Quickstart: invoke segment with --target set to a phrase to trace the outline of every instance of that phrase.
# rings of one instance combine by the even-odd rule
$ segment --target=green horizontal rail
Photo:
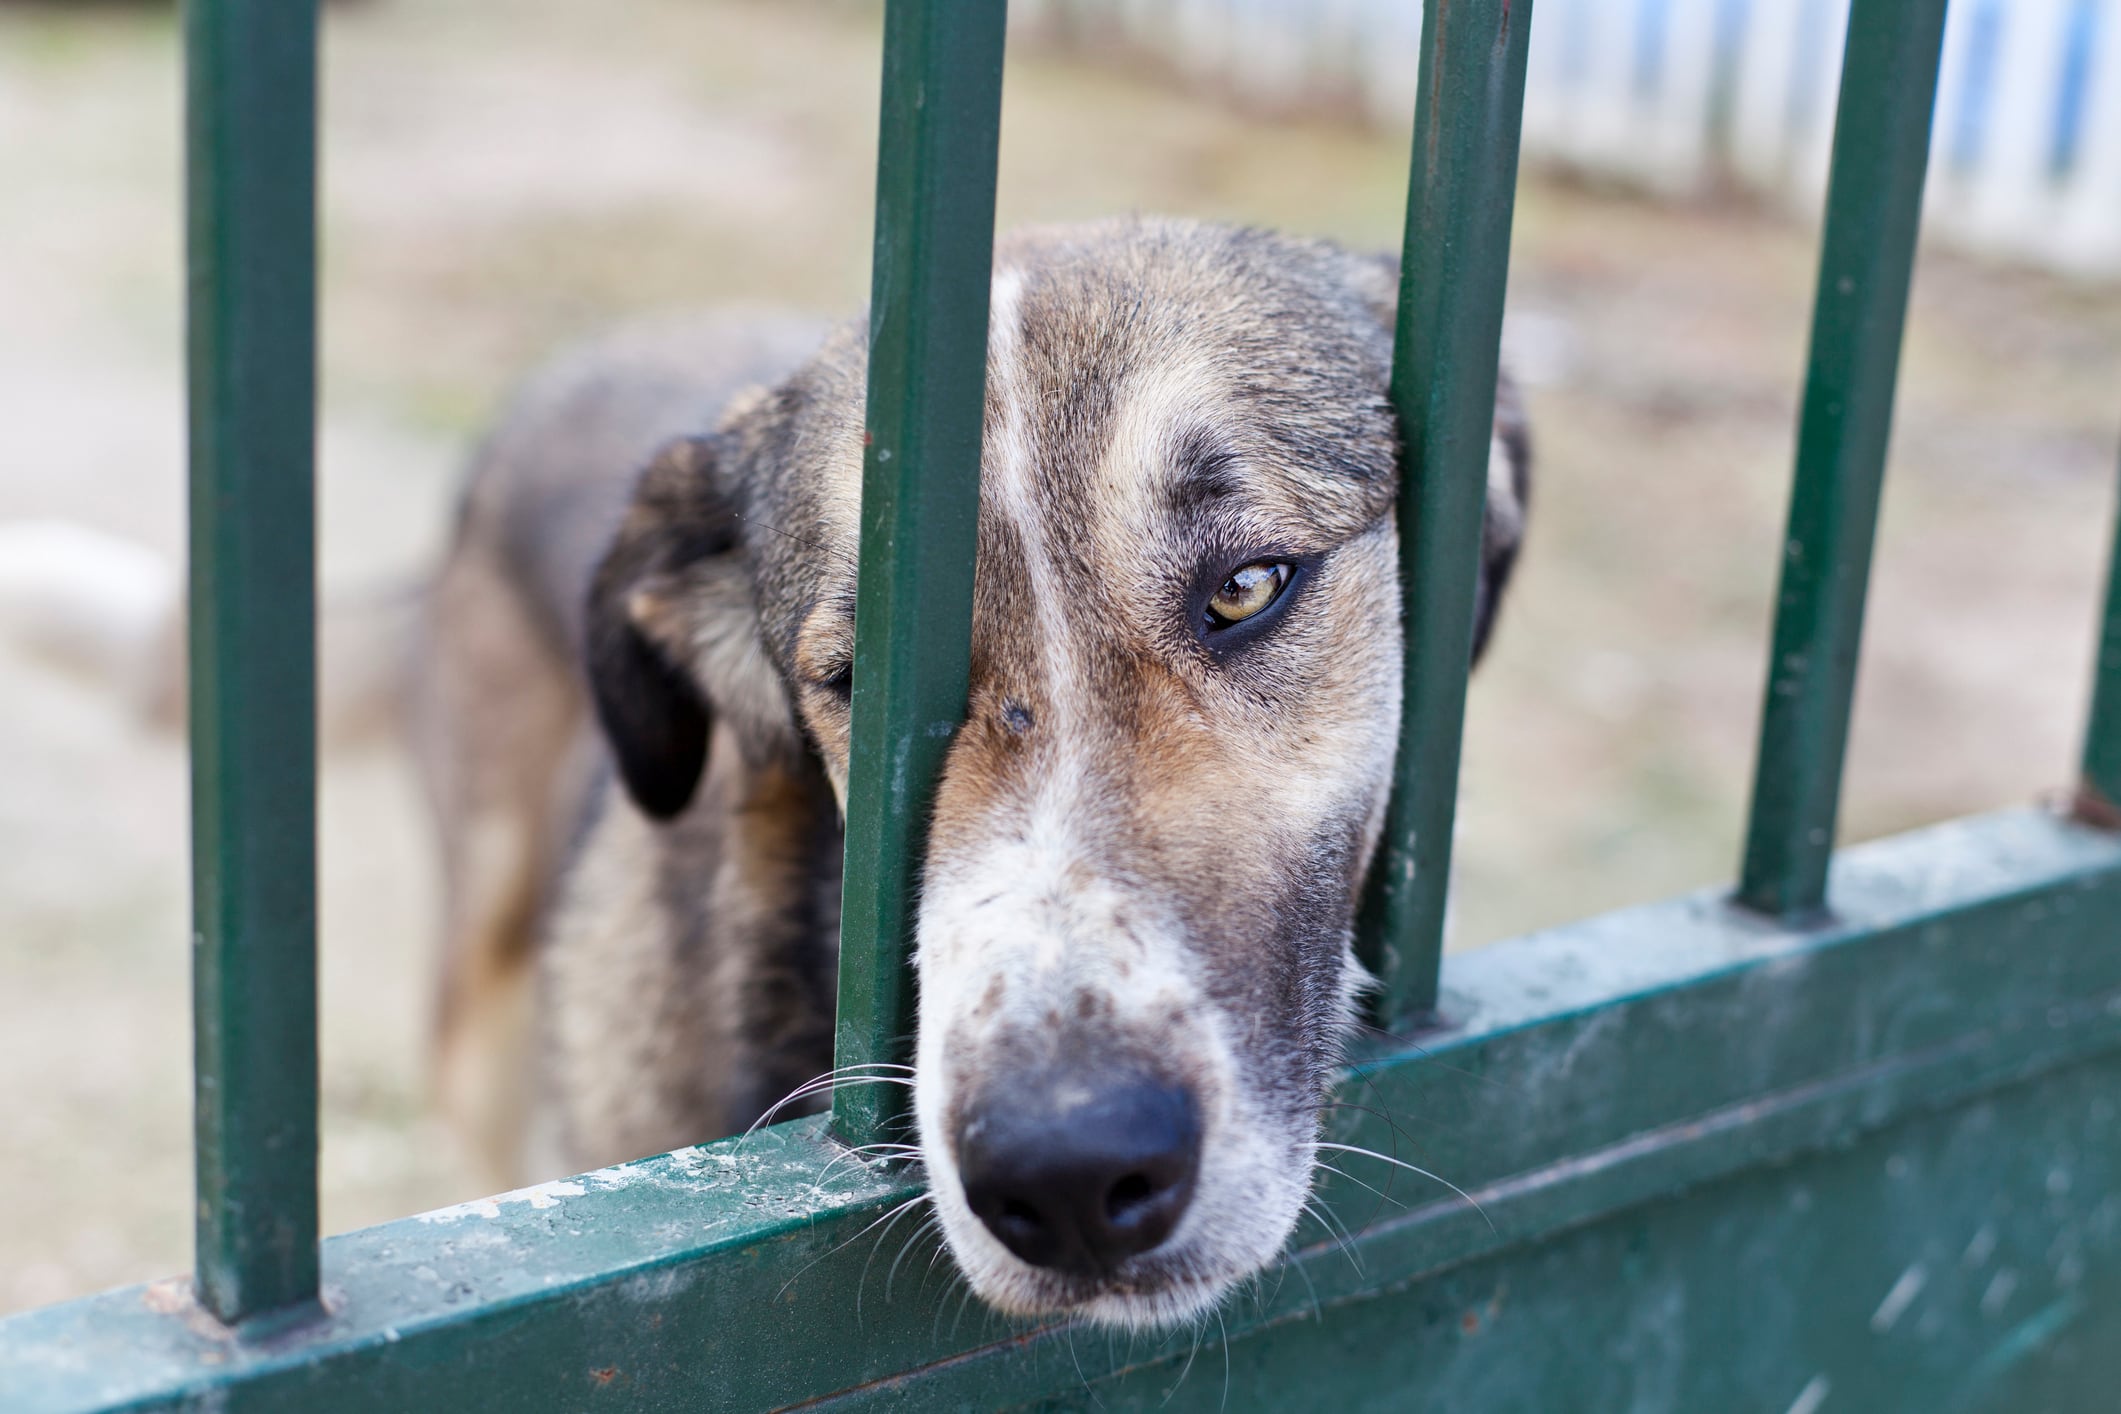
[[[1688,1394],[1658,1408],[1785,1409],[1822,1369],[1855,1409],[2100,1407],[1997,1401],[1999,1358],[2043,1350],[2054,1303],[2074,1293],[2101,1318],[2071,1375],[2092,1390],[2121,1378],[2121,1283],[2121,1229],[2104,1198],[2121,1187],[2113,1092],[2121,1053],[2121,839],[2036,811],[2013,811],[1849,849],[1835,860],[1837,920],[1813,932],[1770,928],[1706,893],[1597,918],[1454,958],[1446,1001],[1462,1026],[1427,1047],[1382,1048],[1346,1080],[1329,1136],[1445,1176],[1480,1206],[1416,1175],[1343,1153],[1319,1192],[1332,1224],[1302,1230],[1285,1264],[1204,1333],[1114,1340],[1069,1324],[1006,1322],[983,1311],[921,1237],[918,1186],[885,1166],[855,1162],[812,1120],[325,1241],[326,1310],[310,1327],[245,1341],[200,1320],[181,1281],[117,1292],[0,1321],[0,1386],[11,1414],[99,1410],[652,1409],[1151,1407],[1176,1382],[1178,1409],[1221,1405],[1225,1333],[1234,1377],[1227,1407],[1637,1409],[1640,1378]],[[1876,1311],[1911,1265],[1927,1272],[1926,1303],[1974,1283],[1948,1326],[1924,1326],[1925,1305],[1884,1335]],[[1844,1212],[1828,1177],[1858,1170],[1868,1198]],[[1729,1280],[1736,1268],[1778,1272],[1774,1288]],[[1611,1261],[1578,1273],[1585,1241]]]
[[[197,1287],[206,1309],[227,1323],[311,1300],[318,1290],[314,555],[316,0],[188,0],[185,6],[190,490],[190,646]]]
[[[886,10],[856,632],[835,1063],[858,1074],[909,1060],[916,1012],[911,957],[921,847],[935,778],[963,714],[967,689],[1006,4],[1001,0],[892,0]],[[903,1138],[907,1088],[890,1082],[840,1086],[833,1096],[834,1129],[851,1145]]]
[[[1402,725],[1391,802],[1358,929],[1359,956],[1382,983],[1373,1008],[1388,1030],[1417,1024],[1436,1007],[1478,578],[1532,7],[1528,0],[1427,0],[1391,389],[1404,441],[1399,527],[1406,641]]]
[[[1804,918],[1824,909],[1864,610],[1907,302],[1917,244],[1946,0],[1854,0],[1849,19],[1795,470],[1738,900],[1774,918]]]
[[[2086,735],[2077,811],[2083,819],[2121,830],[2121,503],[2116,503],[2114,541],[2109,557],[2106,599],[2094,672],[2093,700]]]

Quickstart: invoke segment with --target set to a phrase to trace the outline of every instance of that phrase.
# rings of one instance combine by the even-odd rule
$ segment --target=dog
[[[946,1244],[976,1292],[1002,1312],[1155,1327],[1192,1319],[1281,1252],[1311,1187],[1320,1122],[1366,977],[1351,949],[1353,915],[1382,824],[1399,731],[1403,649],[1396,521],[1401,439],[1388,393],[1398,262],[1255,229],[1139,218],[1017,233],[995,244],[968,705],[939,779],[919,877],[914,1108],[918,1146]],[[865,399],[866,326],[726,318],[609,342],[534,380],[478,456],[424,639],[418,732],[445,842],[449,911],[438,1015],[444,1089],[509,1176],[579,1170],[742,1131],[831,1065]],[[1530,450],[1518,396],[1502,380],[1491,442],[1474,654],[1485,645],[1524,534]]]

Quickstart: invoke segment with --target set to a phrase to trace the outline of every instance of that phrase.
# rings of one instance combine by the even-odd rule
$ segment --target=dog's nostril
[[[1004,1203],[999,1213],[986,1221],[989,1227],[1011,1251],[1020,1255],[1026,1252],[1044,1252],[1050,1245],[1052,1236],[1043,1215],[1026,1203],[1011,1200]]]
[[[1073,1075],[1001,1087],[1007,1097],[982,1110],[958,1132],[958,1159],[966,1200],[983,1224],[1012,1254],[1032,1265],[1082,1274],[1108,1272],[1129,1258],[1153,1249],[1170,1235],[1190,1200],[1199,1160],[1199,1125],[1192,1096],[1182,1089],[1128,1077],[1098,1085]]]
[[[1154,1197],[1155,1187],[1146,1175],[1139,1173],[1129,1173],[1113,1186],[1106,1196],[1106,1212],[1109,1219],[1115,1222],[1124,1222],[1146,1201]]]

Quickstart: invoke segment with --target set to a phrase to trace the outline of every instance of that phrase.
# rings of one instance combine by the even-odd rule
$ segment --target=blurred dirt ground
[[[872,7],[779,0],[376,0],[332,9],[327,47],[322,541],[328,595],[344,600],[414,585],[440,544],[457,459],[507,379],[546,349],[625,313],[739,298],[850,312],[865,294],[877,57]],[[1463,945],[1730,876],[1747,777],[1813,265],[1806,223],[1739,208],[1666,208],[1532,176],[1517,217],[1511,338],[1529,380],[1541,461],[1528,560],[1472,706],[1457,942]],[[2088,669],[2094,595],[2121,418],[2121,296],[1933,257],[1919,275],[1844,820],[1852,839],[2037,796],[2068,778]],[[188,1261],[185,763],[177,741],[139,726],[108,692],[0,651],[0,1283],[0,1311],[178,1270]],[[154,6],[0,5],[0,518],[63,515],[175,552],[181,540],[177,62],[172,17]],[[1025,46],[1009,72],[1000,200],[1005,223],[1150,210],[1252,220],[1383,247],[1395,241],[1404,190],[1405,140],[1240,112],[1175,90],[1146,70]],[[418,789],[387,738],[334,752],[323,779],[324,1211],[335,1230],[467,1197],[465,1173],[423,1107],[422,1040],[435,885]]]

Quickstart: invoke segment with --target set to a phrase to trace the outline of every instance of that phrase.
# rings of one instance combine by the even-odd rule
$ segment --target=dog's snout
[[[1188,1090],[1136,1075],[1094,1083],[1069,1079],[1044,1087],[1001,1089],[962,1125],[957,1138],[958,1162],[968,1204],[984,1225],[1016,1256],[1031,1265],[1084,1275],[1106,1273],[1128,1258],[1149,1251],[1170,1235],[1191,1198],[1199,1164],[1200,1128],[1196,1104]]]

